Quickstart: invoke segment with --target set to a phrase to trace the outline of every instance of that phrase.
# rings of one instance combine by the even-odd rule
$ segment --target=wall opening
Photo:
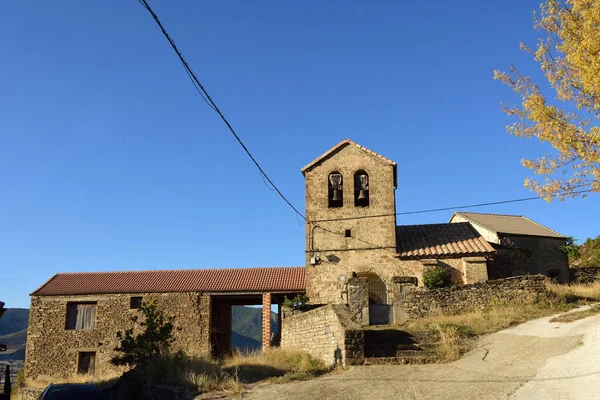
[[[363,170],[360,170],[355,173],[354,178],[354,203],[356,207],[364,207],[369,206],[369,178],[367,173]]]
[[[376,325],[389,324],[393,321],[392,310],[392,306],[387,304],[387,289],[385,283],[377,274],[371,273],[359,273],[359,277],[367,280],[368,299],[369,303],[368,305],[369,325]]]
[[[328,181],[328,207],[332,208],[343,207],[343,176],[338,172],[336,171],[329,174]]]
[[[96,352],[79,352],[78,357],[78,374],[94,375],[95,371],[95,364]]]

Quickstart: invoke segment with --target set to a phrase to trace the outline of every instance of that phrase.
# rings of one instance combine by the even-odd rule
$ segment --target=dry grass
[[[595,315],[600,313],[600,306],[594,306],[588,309],[580,311],[576,311],[560,315],[550,320],[550,322],[567,323],[573,322],[591,316]]]
[[[101,374],[97,374],[93,376],[89,375],[80,375],[78,374],[67,376],[58,375],[54,376],[47,376],[43,375],[34,380],[29,378],[25,379],[24,385],[29,388],[40,389],[45,389],[49,384],[74,383],[93,383],[100,388],[112,385],[119,379],[123,372],[118,372],[114,372]]]
[[[565,301],[582,300],[600,301],[600,281],[587,284],[575,284],[569,285],[547,282],[546,286],[549,291]]]
[[[247,354],[236,354],[229,358],[223,361],[223,368],[236,376],[243,382],[248,383],[270,378],[279,382],[295,380],[304,380],[319,375],[328,371],[329,369],[324,363],[304,352],[295,350],[276,348],[272,348],[264,351],[254,352]]]
[[[156,360],[150,365],[144,368],[133,380],[134,385],[150,382],[154,385],[161,385],[178,387],[195,393],[218,392],[224,392],[231,395],[240,393],[243,389],[244,384],[256,382],[267,379],[278,382],[309,379],[330,370],[323,363],[304,352],[275,348],[260,352],[256,352],[248,354],[237,354],[220,362],[206,357],[192,357],[179,353]],[[41,377],[34,381],[29,379],[25,383],[25,387],[43,389],[51,383],[85,383],[92,382],[101,388],[115,384],[122,373],[116,373],[102,376],[76,375],[65,377]]]
[[[557,297],[551,301],[544,301],[532,304],[510,302],[504,303],[498,303],[486,308],[456,315],[431,317],[414,321],[407,327],[409,331],[430,331],[438,340],[435,346],[435,354],[437,359],[443,362],[449,362],[458,359],[460,355],[469,350],[477,337],[511,327],[529,320],[565,311],[575,306],[575,303],[568,303]]]

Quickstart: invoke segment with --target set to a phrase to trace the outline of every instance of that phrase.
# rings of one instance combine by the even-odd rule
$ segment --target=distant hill
[[[262,309],[253,307],[241,306],[232,306],[232,346],[242,351],[257,350],[261,348],[262,334]],[[277,325],[277,314],[272,312],[271,317],[272,332],[278,333]]]
[[[27,329],[29,313],[29,309],[8,309],[4,315],[0,320],[0,343],[8,346],[7,352],[0,352],[0,361],[13,360],[24,360],[25,356],[25,347],[27,335]]]
[[[27,328],[29,315],[29,309],[9,308],[4,315],[0,320],[0,336],[20,331]]]

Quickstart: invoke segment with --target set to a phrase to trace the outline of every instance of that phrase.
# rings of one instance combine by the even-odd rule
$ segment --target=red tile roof
[[[56,274],[31,294],[41,296],[64,295],[78,295],[120,293],[156,293],[179,292],[252,292],[275,291],[305,291],[305,267],[280,267],[278,268],[217,269],[195,270],[165,270],[143,271],[106,272],[62,273]]]
[[[451,257],[456,256],[483,255],[492,255],[495,251],[491,246],[470,224],[471,223],[455,223],[396,226],[397,248],[398,258],[437,258],[441,256]]]
[[[303,174],[310,169],[323,160],[328,157],[333,153],[347,145],[355,146],[360,149],[371,155],[376,157],[383,161],[388,163],[396,167],[396,162],[393,161],[352,141],[349,139],[345,139],[310,163],[301,169]]]

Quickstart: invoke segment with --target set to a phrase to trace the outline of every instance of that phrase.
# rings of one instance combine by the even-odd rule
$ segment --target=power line
[[[407,215],[427,213],[460,209],[482,207],[487,206],[504,204],[536,200],[541,200],[541,197],[536,196],[536,197],[521,198],[501,201],[482,203],[467,205],[421,210],[403,212],[384,214],[350,217],[326,219],[314,220],[308,221],[312,223],[351,220],[373,218],[392,216]],[[559,193],[551,196],[554,197],[558,197],[564,195],[572,195],[592,192],[591,188],[588,190],[577,191],[570,193]]]
[[[160,21],[158,17],[146,0],[138,0],[143,7],[150,13],[173,49],[179,58],[196,89],[202,97],[205,102],[219,115],[240,145],[264,177],[277,193],[288,205],[298,215],[303,219],[306,220],[306,218],[283,194],[268,176],[266,173],[239,137],[229,122],[212,99],[193,71],[172,39]]]

